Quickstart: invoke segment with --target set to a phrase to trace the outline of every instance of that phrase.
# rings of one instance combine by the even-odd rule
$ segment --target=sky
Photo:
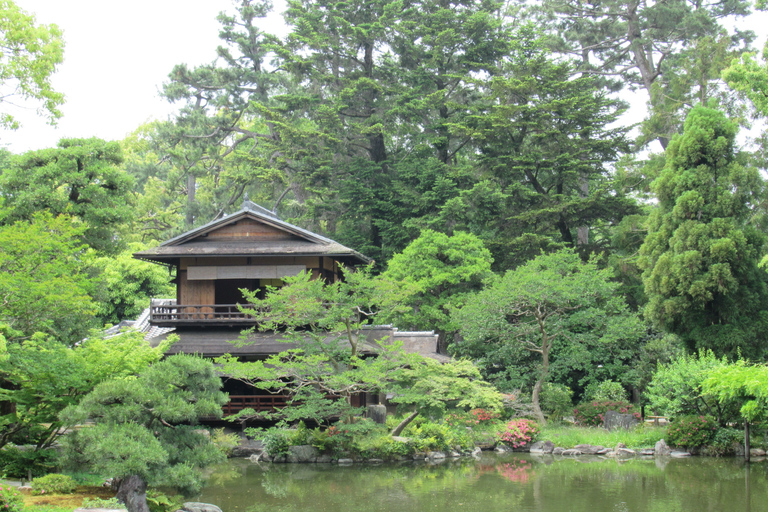
[[[13,112],[22,120],[23,127],[16,131],[0,130],[0,145],[15,153],[55,146],[61,138],[78,138],[97,137],[108,140],[121,140],[143,124],[154,119],[165,119],[175,111],[175,106],[160,97],[159,91],[174,66],[183,63],[192,67],[212,62],[219,42],[217,14],[222,11],[234,13],[236,0],[132,0],[128,2],[105,0],[15,0],[22,9],[35,15],[38,23],[58,25],[64,31],[65,47],[64,61],[52,78],[54,88],[65,94],[66,102],[61,108],[64,115],[53,128],[35,114],[35,107]],[[768,13],[750,19],[750,26],[739,24],[740,28],[750,28],[765,40]],[[278,13],[263,21],[262,30],[280,35],[286,30]],[[632,123],[641,120],[645,110],[643,98],[634,101],[630,115]]]
[[[128,2],[105,0],[15,0],[19,7],[35,16],[38,23],[58,25],[63,31],[65,42],[64,62],[59,66],[52,80],[55,90],[65,93],[66,102],[61,108],[64,115],[53,128],[35,114],[35,109],[15,110],[24,125],[17,132],[0,130],[0,147],[6,147],[15,153],[55,146],[59,139],[70,137],[98,137],[108,140],[122,139],[147,121],[167,118],[175,107],[159,96],[159,91],[174,66],[183,63],[194,66],[213,62],[219,42],[217,14],[222,11],[234,13],[234,0],[132,0]],[[281,19],[277,16],[264,22],[263,30],[268,31],[281,26]]]

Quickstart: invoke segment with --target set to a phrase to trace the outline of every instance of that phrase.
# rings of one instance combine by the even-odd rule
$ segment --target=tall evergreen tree
[[[763,198],[764,184],[756,169],[746,168],[737,159],[734,144],[737,127],[719,111],[695,106],[686,119],[683,134],[673,139],[666,152],[666,165],[652,186],[660,202],[649,218],[648,234],[641,249],[644,285],[649,301],[645,310],[646,317],[662,328],[679,335],[691,350],[710,348],[718,355],[736,356],[738,351],[749,358],[764,358],[768,347],[768,276],[756,266],[765,249],[766,236],[751,225],[752,216]]]

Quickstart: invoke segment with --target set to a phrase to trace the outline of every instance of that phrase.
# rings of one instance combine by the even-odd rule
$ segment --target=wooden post
[[[750,460],[750,434],[749,421],[745,419],[745,425],[744,429],[745,439],[745,459],[748,463]]]

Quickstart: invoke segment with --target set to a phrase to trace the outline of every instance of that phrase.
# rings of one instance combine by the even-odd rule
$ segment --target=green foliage
[[[98,498],[88,498],[84,498],[82,503],[81,508],[90,509],[102,508],[107,509],[126,509],[125,505],[121,502],[115,497],[106,499]]]
[[[33,489],[32,492],[37,495],[46,494],[70,494],[74,492],[77,485],[75,481],[71,476],[57,473],[49,473],[47,475],[33,479],[31,483]]]
[[[509,372],[528,372],[536,382],[533,387],[532,399],[538,422],[545,422],[540,409],[539,394],[543,383],[551,379],[567,384],[576,375],[587,373],[579,382],[596,378],[592,372],[602,363],[611,376],[622,374],[625,370],[622,361],[632,357],[643,331],[640,322],[627,308],[622,297],[616,294],[617,283],[611,282],[610,269],[599,270],[595,261],[583,262],[574,251],[565,250],[540,256],[489,284],[484,290],[471,298],[457,316],[465,340],[454,348],[461,354],[479,358],[479,364],[490,379],[502,368]]]
[[[744,430],[730,427],[720,427],[716,429],[714,434],[704,453],[708,455],[721,456],[731,454],[735,446],[744,445]]]
[[[470,293],[480,289],[483,280],[490,276],[492,257],[479,238],[471,234],[458,231],[450,236],[430,230],[422,230],[421,234],[400,253],[394,255],[387,263],[387,269],[382,275],[382,279],[394,281],[396,287],[405,287],[407,295],[402,302],[410,308],[401,312],[392,311],[384,315],[402,329],[436,329],[439,333],[451,335],[460,328],[451,318],[451,311],[462,306]]]
[[[0,103],[6,102],[14,105],[14,95],[24,100],[31,100],[42,103],[41,108],[36,111],[53,124],[62,114],[57,107],[64,102],[64,95],[55,91],[51,83],[51,76],[55,71],[58,64],[62,63],[64,43],[61,30],[55,25],[38,25],[34,16],[21,9],[12,0],[1,0],[0,6],[0,72]],[[15,129],[19,128],[20,124],[13,114],[3,111],[0,115],[0,125],[6,128]]]
[[[645,316],[659,327],[678,335],[691,350],[709,348],[722,355],[762,358],[768,346],[764,334],[768,325],[768,285],[768,275],[757,267],[766,236],[752,225],[756,204],[760,203],[764,186],[757,169],[744,167],[737,158],[734,149],[737,126],[718,111],[697,106],[688,115],[681,135],[674,138],[667,149],[665,167],[652,186],[660,203],[650,216],[647,237],[640,251],[644,285],[649,301],[645,309]]]
[[[660,415],[672,417],[687,415],[706,415],[716,417],[721,426],[738,418],[738,410],[737,404],[727,401],[721,402],[717,400],[716,396],[703,392],[702,386],[712,370],[725,367],[729,364],[725,357],[717,358],[712,351],[702,350],[697,356],[681,355],[669,363],[660,365],[646,391],[646,397],[649,402],[649,409]]]
[[[23,508],[23,499],[20,493],[16,489],[16,488],[9,485],[4,485],[0,484],[0,508],[8,512],[22,512]]]
[[[184,497],[179,495],[172,495],[170,496],[157,489],[149,489],[147,492],[147,502],[150,512],[174,512],[180,509],[185,501]]]
[[[715,398],[722,404],[734,404],[740,407],[739,411],[742,418],[751,422],[768,418],[768,365],[749,365],[740,359],[737,363],[715,367],[709,370],[705,379],[702,384],[702,392]]]
[[[218,429],[213,429],[211,433],[211,441],[221,452],[228,456],[232,454],[235,448],[239,446],[241,439],[239,434],[233,432],[229,433],[225,433],[225,428],[220,428]]]
[[[755,61],[755,53],[743,53],[739,61],[733,61],[730,66],[724,70],[722,74],[723,78],[732,89],[744,93],[753,104],[756,110],[763,116],[768,116],[768,43],[765,44],[762,55],[764,62]]]
[[[83,227],[66,215],[55,217],[48,213],[41,212],[33,215],[28,222],[20,221],[7,225],[0,225],[0,296],[4,297],[0,305],[0,321],[7,323],[14,332],[5,336],[11,341],[15,338],[25,338],[39,332],[55,336],[64,342],[73,343],[82,338],[93,325],[92,318],[95,309],[95,305],[89,294],[94,284],[82,260],[84,247],[79,239],[83,232]]]
[[[546,440],[551,440],[564,447],[574,447],[579,444],[589,444],[597,446],[614,447],[620,442],[633,449],[652,448],[657,441],[666,438],[666,428],[653,427],[641,425],[634,429],[630,430],[617,429],[610,431],[603,428],[555,425],[550,425],[542,429],[539,439]]]
[[[92,419],[96,425],[72,432],[63,439],[65,461],[72,465],[86,465],[99,473],[121,478],[135,476],[152,485],[170,485],[188,492],[199,488],[201,484],[200,468],[222,460],[224,455],[195,424],[201,417],[221,417],[221,407],[228,398],[220,391],[221,381],[211,362],[190,355],[176,355],[154,364],[133,379],[118,379],[102,382],[76,406],[71,406],[62,412],[62,418],[73,423]]]
[[[632,414],[639,420],[640,414],[633,405],[625,401],[605,401],[601,402],[593,401],[579,403],[573,411],[575,420],[578,425],[587,426],[602,426],[604,421],[604,416],[607,411],[614,411],[623,414]]]
[[[531,443],[536,440],[540,432],[538,425],[533,421],[526,419],[517,419],[507,423],[504,431],[499,436],[500,441],[510,444],[514,448],[521,448]]]
[[[557,421],[561,421],[564,417],[572,414],[573,410],[573,403],[572,399],[573,393],[569,388],[563,385],[554,383],[546,383],[542,386],[541,401],[541,408],[548,420]]]
[[[617,402],[622,401],[627,401],[628,397],[625,389],[620,383],[609,380],[608,381],[598,382],[594,382],[586,388],[583,397],[583,401],[596,401],[600,402],[613,401]]]
[[[266,430],[250,427],[245,430],[247,436],[261,441],[264,448],[271,457],[279,457],[288,454],[290,432],[285,427],[271,427]]]
[[[131,254],[147,248],[144,244],[130,243],[127,250],[111,256],[98,256],[91,252],[90,267],[98,274],[95,280],[100,284],[93,293],[97,301],[97,314],[102,324],[116,324],[123,320],[137,318],[149,304],[151,298],[166,297],[174,297],[176,292],[167,269],[162,266],[135,259]]]
[[[0,221],[7,225],[19,220],[31,221],[38,212],[46,210],[55,216],[66,214],[78,219],[83,223],[82,241],[97,250],[113,252],[118,248],[120,227],[131,218],[130,199],[133,179],[118,166],[123,162],[119,143],[93,139],[62,139],[56,148],[32,151],[13,158],[11,164],[0,176],[0,187],[3,191]]]
[[[690,448],[701,447],[709,443],[713,438],[718,429],[716,421],[712,418],[703,416],[682,416],[668,425],[667,432],[667,441],[674,446]]]
[[[57,459],[57,453],[52,449],[34,450],[27,447],[19,447],[6,445],[0,452],[0,473],[12,478],[22,479],[28,477],[30,473],[34,476],[41,476],[46,474],[56,467]]]

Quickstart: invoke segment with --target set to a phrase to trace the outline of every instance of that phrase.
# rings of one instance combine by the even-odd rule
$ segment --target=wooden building
[[[207,357],[214,357],[229,353],[243,360],[258,360],[293,347],[281,341],[280,332],[256,332],[252,337],[252,342],[244,346],[233,345],[242,330],[255,324],[253,317],[242,313],[238,305],[245,303],[240,288],[263,291],[265,285],[280,286],[284,277],[308,271],[315,277],[331,282],[342,278],[340,266],[353,267],[371,262],[365,256],[334,241],[280,220],[271,212],[249,201],[245,201],[241,210],[169,240],[152,249],[134,253],[136,258],[175,268],[176,298],[153,299],[148,310],[131,325],[144,333],[154,347],[173,332],[180,337],[167,354],[194,353]],[[432,332],[401,332],[391,326],[372,326],[365,331],[367,343],[362,352],[374,355],[377,349],[376,341],[383,339],[402,341],[405,349],[440,359],[445,357],[437,354],[437,336]],[[285,401],[279,396],[246,394],[247,389],[231,380],[224,383],[232,401],[224,410],[231,414],[245,407],[261,410],[273,409]]]

